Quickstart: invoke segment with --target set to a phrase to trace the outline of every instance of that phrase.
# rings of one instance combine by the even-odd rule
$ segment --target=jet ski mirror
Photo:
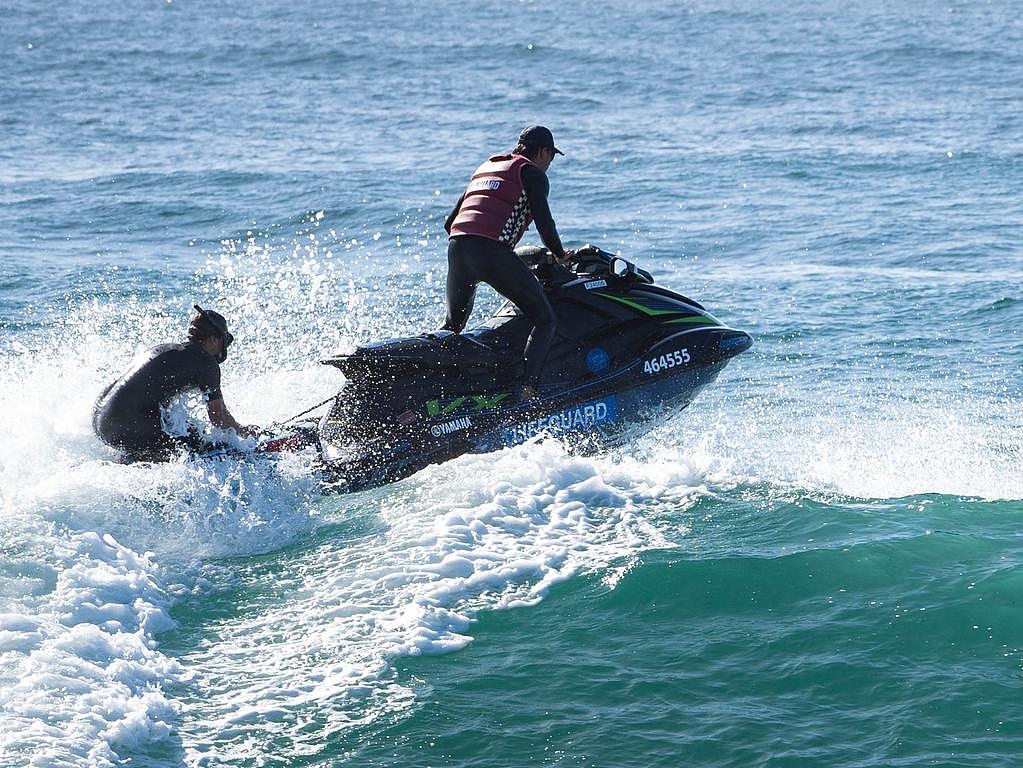
[[[625,260],[617,257],[611,258],[610,265],[609,265],[611,273],[618,277],[622,277],[632,271],[632,265]]]

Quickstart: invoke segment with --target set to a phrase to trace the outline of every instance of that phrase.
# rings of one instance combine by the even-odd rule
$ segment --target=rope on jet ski
[[[286,425],[302,417],[333,400],[336,396],[331,394],[331,396],[319,403],[280,423],[281,426]]]

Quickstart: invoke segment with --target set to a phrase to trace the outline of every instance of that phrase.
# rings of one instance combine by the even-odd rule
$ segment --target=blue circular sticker
[[[602,348],[593,348],[586,354],[586,364],[589,371],[595,374],[601,373],[607,371],[609,366],[609,359],[607,354]]]

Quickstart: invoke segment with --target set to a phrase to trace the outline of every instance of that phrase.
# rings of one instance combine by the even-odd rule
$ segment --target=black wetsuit
[[[545,360],[554,340],[557,322],[554,312],[538,280],[511,248],[502,242],[475,235],[458,235],[448,240],[447,317],[443,328],[455,332],[463,330],[471,313],[478,284],[483,281],[514,303],[535,325],[524,349],[525,368],[525,383],[536,387]],[[545,173],[533,164],[522,168],[522,179],[533,221],[544,244],[555,256],[564,257],[564,250],[548,205],[549,182]],[[462,204],[463,196],[456,204],[445,224],[445,229],[449,232]]]
[[[183,447],[198,449],[206,447],[196,438],[178,438],[167,435],[162,429],[160,409],[177,395],[190,390],[200,390],[209,400],[222,399],[220,366],[198,343],[160,345],[137,357],[125,373],[103,391],[95,404],[93,416],[93,430],[107,444],[121,449],[128,461],[160,461],[169,459],[172,454]]]

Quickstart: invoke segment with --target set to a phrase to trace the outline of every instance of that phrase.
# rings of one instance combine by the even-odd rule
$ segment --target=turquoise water
[[[1023,116],[1023,23],[1014,2],[816,2],[482,3],[218,4],[6,4],[0,36],[0,530],[0,766],[1017,766],[1023,749],[1023,538],[1023,368]],[[456,460],[380,490],[322,499],[305,455],[271,465],[240,461],[121,467],[88,429],[94,395],[139,349],[180,337],[193,301],[224,311],[238,340],[223,371],[229,407],[246,423],[282,420],[334,392],[340,377],[316,361],[362,341],[435,327],[443,316],[444,218],[475,164],[533,121],[549,125],[566,154],[551,167],[552,209],[568,246],[590,241],[629,257],[756,340],[691,407],[627,446],[581,457],[552,441]],[[498,303],[483,295],[478,317]]]

